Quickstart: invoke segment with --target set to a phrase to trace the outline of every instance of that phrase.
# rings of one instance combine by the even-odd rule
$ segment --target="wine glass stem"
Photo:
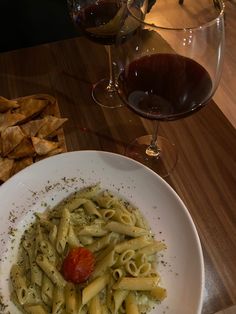
[[[158,157],[160,156],[161,151],[157,144],[158,131],[159,127],[159,123],[156,119],[156,121],[154,121],[154,124],[152,137],[150,145],[148,146],[146,150],[146,154],[149,156]]]
[[[115,73],[113,63],[112,51],[112,47],[109,45],[107,46],[106,47],[108,52],[109,68],[109,83],[107,87],[108,92],[112,93],[115,92],[116,92],[116,84]]]

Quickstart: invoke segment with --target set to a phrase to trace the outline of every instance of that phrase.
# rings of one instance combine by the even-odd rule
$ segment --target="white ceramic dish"
[[[77,189],[99,182],[102,188],[107,188],[138,206],[149,222],[158,239],[164,239],[167,246],[164,256],[160,258],[159,268],[162,279],[162,285],[167,288],[168,296],[163,303],[150,313],[183,314],[200,314],[202,305],[204,281],[204,268],[202,250],[196,229],[188,211],[181,200],[169,185],[156,174],[139,163],[120,155],[105,152],[91,151],[81,151],[58,155],[36,163],[17,174],[0,187],[0,296],[7,307],[0,313],[19,313],[9,298],[9,272],[16,255],[19,240],[25,228],[32,218],[32,212],[45,211],[45,204],[52,206],[56,205],[59,201]]]

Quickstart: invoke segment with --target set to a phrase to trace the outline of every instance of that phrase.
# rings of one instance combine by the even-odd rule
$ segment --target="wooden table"
[[[213,102],[193,116],[174,122],[162,122],[159,132],[170,139],[177,145],[179,152],[179,160],[173,173],[166,180],[175,190],[183,200],[190,212],[198,230],[202,243],[204,253],[206,281],[203,314],[210,314],[236,304],[236,173],[236,131]],[[47,93],[53,95],[57,98],[62,116],[70,119],[64,128],[68,151],[90,149],[110,151],[123,154],[127,144],[136,137],[151,131],[151,123],[142,119],[124,107],[117,109],[108,109],[102,108],[94,103],[91,97],[91,83],[96,81],[107,73],[107,55],[103,46],[96,45],[83,38],[78,38],[0,54],[0,95],[9,98],[13,98],[38,93]]]

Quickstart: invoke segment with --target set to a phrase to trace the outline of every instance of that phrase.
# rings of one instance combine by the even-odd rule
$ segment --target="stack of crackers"
[[[10,177],[27,166],[41,159],[63,152],[64,148],[62,147],[57,135],[59,130],[68,119],[58,117],[52,114],[55,103],[55,98],[51,97],[45,97],[38,95],[31,95],[33,96],[23,97],[16,100],[9,100],[0,96],[0,183],[5,181]]]

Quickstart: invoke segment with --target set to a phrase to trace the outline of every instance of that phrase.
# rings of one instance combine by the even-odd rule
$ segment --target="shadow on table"
[[[66,0],[9,0],[0,0],[0,7],[1,16],[0,23],[0,52],[8,51],[54,41],[56,41],[74,37],[78,35],[75,30],[68,14]]]

